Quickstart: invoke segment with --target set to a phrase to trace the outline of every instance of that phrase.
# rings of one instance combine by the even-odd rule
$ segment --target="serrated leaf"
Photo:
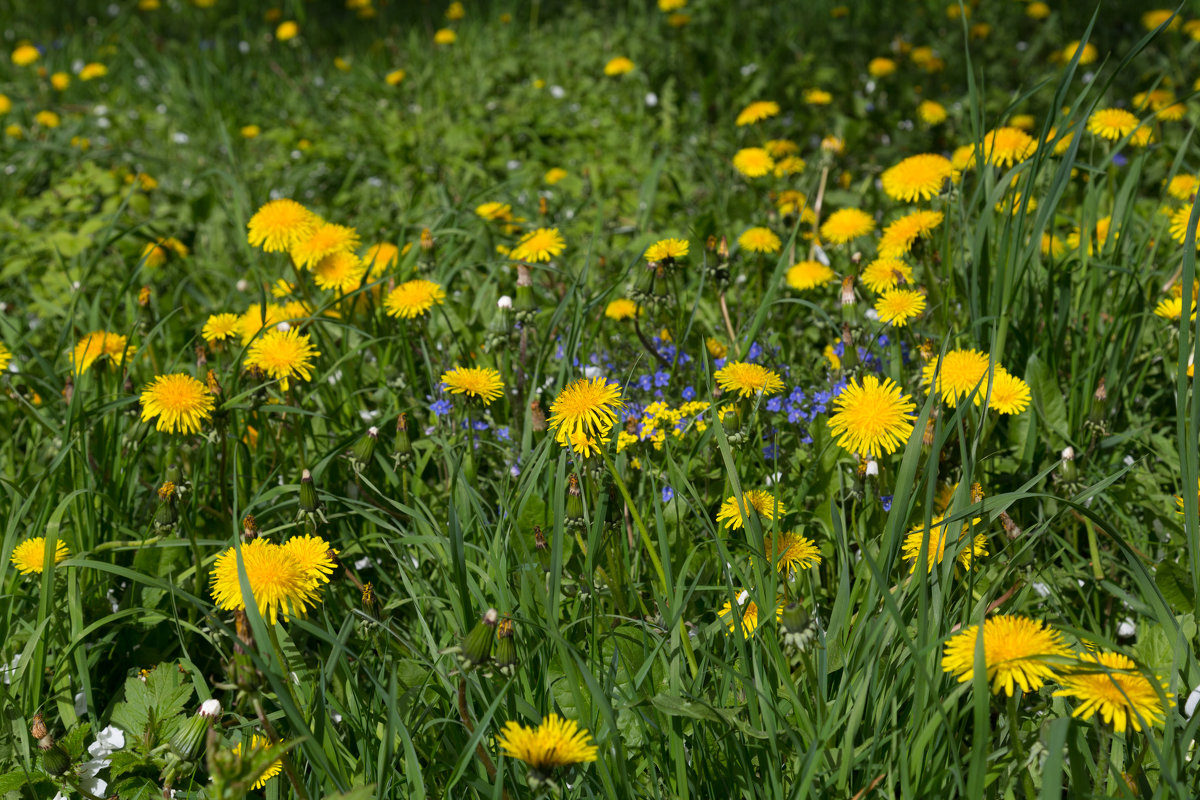
[[[162,791],[154,781],[142,776],[137,776],[124,779],[115,784],[111,789],[123,800],[150,800],[162,797]]]
[[[1192,596],[1190,576],[1178,565],[1173,562],[1164,562],[1157,565],[1155,575],[1155,582],[1164,598],[1174,611],[1181,612],[1194,608],[1194,600]]]
[[[109,768],[110,775],[113,780],[138,769],[143,766],[148,766],[152,769],[156,767],[152,761],[130,750],[124,749],[111,752]]]
[[[90,731],[90,723],[84,722],[74,728],[58,742],[73,759],[78,759],[84,752],[86,748],[86,739],[87,735]]]
[[[149,740],[149,746],[167,739],[183,718],[184,706],[192,695],[193,685],[183,683],[184,676],[173,665],[167,664],[154,669],[144,681],[139,677],[130,677],[124,685],[125,698],[114,710],[111,721],[127,732],[138,745]],[[152,728],[152,737],[146,737],[147,728]]]
[[[0,794],[21,790],[30,785],[50,782],[49,778],[43,773],[35,770],[28,773],[20,769],[6,773],[0,774]]]

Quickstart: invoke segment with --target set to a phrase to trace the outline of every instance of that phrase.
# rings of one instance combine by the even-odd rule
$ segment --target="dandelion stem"
[[[299,800],[309,800],[303,784],[295,772],[289,753],[285,752],[279,755],[280,763]],[[256,714],[265,732],[270,740],[272,746],[277,746],[280,742],[280,737],[271,724],[263,708],[261,698],[255,696],[253,703]],[[273,628],[270,628],[272,641],[276,640]]]

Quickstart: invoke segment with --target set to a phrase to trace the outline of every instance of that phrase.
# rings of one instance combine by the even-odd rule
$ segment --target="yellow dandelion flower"
[[[912,433],[915,404],[891,379],[880,380],[875,375],[866,375],[859,384],[851,381],[833,401],[837,412],[827,421],[839,445],[850,452],[865,456],[878,456],[891,453],[904,444]]]
[[[43,110],[36,113],[34,117],[34,122],[39,125],[46,128],[57,128],[61,123],[61,118],[57,113],[47,110]]]
[[[745,512],[754,512],[768,520],[773,520],[787,513],[786,507],[769,492],[761,490],[749,490],[744,492],[740,502],[736,496],[731,496],[724,501],[718,511],[716,518],[717,522],[726,526],[733,531],[743,528],[746,524]]]
[[[883,230],[878,247],[879,255],[886,258],[897,258],[908,253],[919,238],[929,237],[933,230],[939,226],[945,217],[942,211],[919,210],[901,217],[888,224]]]
[[[317,536],[306,534],[292,537],[281,546],[284,552],[294,560],[304,578],[313,589],[328,583],[337,566],[333,558],[339,552],[332,548],[328,542]]]
[[[1057,631],[1044,627],[1042,623],[1020,615],[998,615],[986,619],[982,627],[983,645],[983,657],[987,678],[992,684],[994,695],[1003,690],[1012,697],[1014,684],[1026,692],[1036,691],[1048,680],[1055,680],[1057,663],[1070,654]],[[953,636],[946,644],[943,657],[943,671],[956,675],[960,684],[973,680],[978,636],[981,628],[976,624]]]
[[[925,100],[917,106],[917,116],[923,123],[929,126],[939,125],[947,119],[947,111],[943,105],[935,101],[929,100]]]
[[[557,228],[539,228],[525,234],[517,243],[510,252],[510,259],[531,262],[548,262],[562,253],[565,248],[565,242]]]
[[[727,354],[728,348],[718,340],[712,337],[708,337],[705,342],[706,349],[710,356],[714,358],[724,358]]]
[[[805,161],[801,158],[796,156],[787,156],[777,161],[774,168],[773,173],[776,177],[784,177],[797,174],[803,172],[807,165]]]
[[[1200,178],[1194,175],[1176,175],[1166,183],[1167,193],[1173,198],[1184,201],[1192,200],[1200,187]]]
[[[313,269],[315,284],[323,290],[333,290],[344,294],[358,288],[366,274],[366,266],[359,257],[349,250],[342,250],[327,255],[318,262]]]
[[[755,602],[749,600],[749,592],[743,589],[737,596],[738,609],[735,613],[732,603],[727,601],[718,612],[718,617],[726,626],[730,635],[740,630],[743,638],[748,639],[755,631],[759,624],[759,615],[758,608]],[[776,621],[782,615],[783,603],[778,603],[776,610]],[[739,614],[741,618],[739,627]]]
[[[682,259],[688,255],[689,249],[689,243],[686,239],[668,238],[657,241],[646,250],[644,256],[647,262],[659,262]]]
[[[836,211],[830,215],[822,225],[820,231],[822,238],[833,244],[845,244],[863,236],[870,234],[875,228],[874,219],[864,211],[854,208],[848,208]]]
[[[833,100],[832,94],[824,90],[817,88],[812,88],[804,91],[803,96],[805,102],[810,105],[829,105]]]
[[[951,350],[940,359],[930,360],[923,368],[923,382],[926,387],[926,394],[936,390],[945,403],[952,408],[956,407],[958,400],[974,392],[974,405],[980,405],[983,395],[987,390],[987,376],[990,364],[990,356],[972,349]],[[936,388],[934,384],[936,374]]]
[[[504,384],[498,371],[492,368],[457,367],[442,374],[440,379],[446,391],[452,394],[464,394],[470,399],[478,400],[484,407],[502,396]]]
[[[500,750],[507,756],[523,761],[536,771],[544,775],[551,770],[575,764],[596,761],[598,756],[598,749],[585,729],[580,729],[575,721],[562,718],[551,712],[537,727],[527,728],[517,722],[511,720],[505,723],[497,740]]]
[[[765,149],[760,147],[750,147],[739,150],[732,159],[732,163],[736,170],[743,175],[750,178],[759,177],[769,174],[776,164]]]
[[[801,290],[811,289],[831,282],[837,277],[831,268],[817,261],[801,261],[789,268],[786,274],[787,285],[794,289]]]
[[[1095,62],[1099,56],[1099,50],[1090,42],[1085,44],[1077,40],[1067,45],[1059,54],[1059,60],[1065,63],[1070,62],[1078,53],[1079,58],[1078,65],[1087,65]]]
[[[492,221],[508,221],[512,219],[512,208],[510,204],[493,201],[481,204],[475,208],[475,214],[485,220]]]
[[[620,385],[608,382],[605,378],[585,379],[576,380],[564,388],[552,404],[547,422],[555,432],[557,442],[563,447],[574,447],[585,455],[596,445],[595,440],[605,443],[607,435],[618,418],[616,412],[623,407]]]
[[[362,263],[368,267],[368,280],[375,280],[383,276],[387,270],[395,266],[400,258],[400,252],[396,245],[388,242],[382,242],[373,245],[367,249],[362,258]]]
[[[271,201],[262,206],[251,218],[248,224],[248,242],[251,246],[260,247],[266,252],[281,252],[290,250],[302,241],[307,240],[320,221],[318,217],[302,205],[294,200],[284,198]]]
[[[321,581],[315,577],[313,568],[306,569],[304,564],[297,556],[296,547],[289,548],[259,538],[242,545],[241,554],[253,600],[261,615],[273,625],[281,617],[285,620],[292,616],[302,617],[319,599]],[[231,547],[221,553],[215,561],[211,579],[213,597],[218,607],[227,610],[246,609],[245,599],[242,593],[235,548]],[[304,545],[309,549],[311,542]]]
[[[881,78],[889,76],[896,72],[897,67],[896,63],[893,59],[884,57],[875,57],[868,64],[867,70],[869,75],[875,78]]]
[[[791,155],[795,155],[799,153],[799,146],[796,142],[786,139],[774,139],[766,142],[764,148],[773,158],[778,159]]]
[[[605,310],[605,316],[610,319],[619,320],[629,319],[637,315],[640,311],[638,305],[632,300],[624,298],[620,298],[609,303]]]
[[[281,390],[286,392],[289,387],[289,380],[294,377],[307,381],[311,379],[312,360],[321,354],[312,345],[310,337],[293,328],[282,330],[276,328],[267,332],[255,340],[250,346],[245,358],[245,366],[260,369],[271,378],[279,381]]]
[[[1169,226],[1169,232],[1172,238],[1181,245],[1185,243],[1189,219],[1192,209],[1190,204],[1170,213]],[[1200,235],[1197,235],[1197,249],[1200,249]]]
[[[1022,162],[1031,157],[1036,149],[1036,141],[1026,132],[1014,127],[1000,127],[984,135],[983,150],[985,163],[996,167],[1007,168]]]
[[[439,284],[421,279],[417,279],[400,284],[387,295],[384,302],[385,308],[389,316],[410,319],[423,315],[435,305],[443,304],[445,293]]]
[[[354,250],[359,244],[359,237],[355,228],[329,223],[320,223],[312,231],[308,237],[299,241],[291,248],[290,253],[297,266],[306,269],[312,269],[323,259],[337,252]]]
[[[989,404],[990,409],[1002,415],[1012,415],[1021,413],[1028,408],[1031,397],[1031,389],[1027,383],[998,366],[995,371],[992,382]]]
[[[272,303],[264,307],[258,304],[251,305],[240,317],[238,329],[241,337],[241,343],[246,346],[264,329],[274,327],[282,322],[288,321],[291,317],[289,308]]]
[[[613,58],[607,62],[604,68],[604,74],[607,76],[617,76],[626,74],[633,71],[635,68],[634,62],[627,57],[619,56]]]
[[[99,358],[108,358],[111,368],[116,369],[128,363],[137,351],[136,346],[128,345],[127,336],[105,331],[93,331],[82,337],[72,350],[71,356],[72,370],[77,374],[84,374]]]
[[[926,153],[908,157],[883,172],[881,179],[885,193],[894,199],[909,203],[929,199],[939,194],[951,177],[952,167],[950,160],[941,155]]]
[[[921,291],[902,289],[892,289],[884,292],[874,306],[881,322],[899,327],[903,327],[911,320],[924,312],[926,305],[925,295]]]
[[[777,253],[781,248],[780,238],[772,231],[764,227],[752,227],[739,236],[738,243],[741,248],[750,252],[765,253]]]
[[[773,101],[757,101],[749,104],[737,115],[736,126],[746,126],[780,114],[780,107],[778,103]]]
[[[808,569],[820,563],[821,559],[819,547],[814,541],[798,533],[783,533],[776,543],[770,535],[764,539],[764,552],[770,556],[777,570],[786,575]]]
[[[911,562],[910,574],[915,573],[923,552],[926,563],[926,568],[929,573],[944,560],[950,523],[944,514],[933,517],[929,530],[922,525],[913,528],[903,541],[902,552],[904,560]],[[964,522],[961,526],[957,541],[962,547],[956,559],[961,568],[970,571],[977,560],[988,555],[986,536],[982,533],[971,535],[971,526]],[[977,525],[982,521],[976,517],[971,523]]]
[[[714,374],[715,381],[722,390],[736,393],[743,398],[748,398],[758,394],[769,395],[782,391],[784,385],[778,374],[760,365],[741,362],[734,362],[725,365]]]
[[[1076,665],[1067,670],[1060,680],[1063,688],[1055,692],[1055,696],[1073,697],[1082,703],[1072,712],[1072,716],[1089,719],[1098,711],[1106,724],[1111,724],[1116,732],[1123,733],[1129,725],[1136,731],[1163,723],[1165,717],[1164,700],[1169,702],[1174,698],[1165,679],[1157,675],[1152,679],[1138,670],[1134,661],[1118,652],[1084,653]]]
[[[1036,0],[1027,6],[1025,12],[1028,17],[1035,20],[1044,20],[1052,13],[1049,5],[1041,0]]]
[[[1139,126],[1139,121],[1136,116],[1126,110],[1117,108],[1107,108],[1094,111],[1088,118],[1087,127],[1088,131],[1103,138],[1116,141],[1133,132]]]
[[[554,167],[547,171],[543,177],[545,183],[552,186],[568,177],[568,172],[564,169],[558,167]]]
[[[39,50],[31,44],[25,43],[17,46],[11,53],[11,62],[15,65],[20,67],[27,66],[37,61],[40,56]]]
[[[272,778],[280,773],[282,769],[282,763],[280,759],[276,759],[269,764],[250,788],[255,789],[261,789]],[[254,733],[244,759],[248,760],[252,759],[255,753],[266,751],[270,746],[270,741],[266,738]],[[242,757],[243,747],[240,741],[232,750],[234,757]]]
[[[210,344],[232,338],[239,332],[241,319],[240,315],[231,313],[217,313],[209,316],[202,330],[202,337]]]
[[[47,545],[45,537],[34,537],[26,540],[15,546],[10,557],[11,562],[21,574],[42,574],[44,570],[47,551]],[[60,538],[56,543],[52,559],[55,564],[60,563],[69,557],[70,551],[65,543]]]
[[[434,43],[438,45],[447,45],[454,44],[458,38],[456,33],[453,29],[444,28],[435,32]]]
[[[898,258],[889,258],[885,257],[874,260],[865,267],[859,277],[859,281],[872,291],[878,293],[912,281],[912,267]]]
[[[205,384],[186,374],[177,373],[158,376],[142,390],[140,397],[141,409],[141,420],[145,422],[157,416],[156,430],[171,433],[199,433],[203,422],[210,419],[214,406],[213,397]]]
[[[6,371],[12,359],[12,352],[0,341],[0,373]]]
[[[396,69],[387,73],[384,80],[390,86],[398,86],[405,79],[407,72],[403,69]]]

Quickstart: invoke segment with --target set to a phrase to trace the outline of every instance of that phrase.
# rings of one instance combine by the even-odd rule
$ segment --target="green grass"
[[[1198,172],[1191,66],[1200,48],[1185,30],[1145,31],[1133,3],[1070,4],[1039,23],[1018,3],[980,4],[965,21],[930,1],[895,7],[689,2],[685,27],[647,3],[468,4],[464,20],[446,21],[442,5],[382,4],[368,21],[334,1],[283,5],[301,36],[279,43],[260,9],[178,3],[153,12],[95,3],[13,9],[8,48],[27,38],[44,50],[34,66],[0,65],[0,91],[12,101],[0,143],[0,340],[14,356],[0,383],[1,549],[0,791],[11,797],[110,796],[238,797],[280,755],[285,769],[254,796],[523,798],[552,790],[498,746],[502,725],[558,714],[589,732],[599,758],[553,774],[562,796],[586,798],[834,797],[1193,798],[1200,783],[1191,752],[1200,724],[1180,709],[1200,677],[1195,614],[1200,590],[1199,408],[1186,371],[1200,328],[1154,315],[1173,283],[1193,284],[1197,206],[1182,245],[1168,229],[1166,181]],[[878,176],[906,156],[972,145],[1029,114],[1032,137],[1077,132],[1063,154],[1047,146],[1007,168],[976,166],[921,206],[946,217],[907,257],[929,308],[907,326],[890,330],[866,314],[877,296],[858,281],[856,305],[843,308],[837,283],[800,293],[784,280],[791,264],[823,253],[840,280],[874,260],[876,233],[844,246],[816,243],[813,224],[777,213],[778,192],[800,190],[821,215],[856,206],[884,226],[911,209],[885,195]],[[1055,694],[1075,657],[1054,662],[1061,676],[1035,691],[994,695],[982,668],[962,683],[943,669],[942,651],[954,632],[1000,613],[1025,615],[1058,629],[1074,651],[1117,650],[1166,683],[1161,718],[1136,731],[1071,716],[1079,701]],[[247,513],[273,543],[313,530],[338,550],[338,566],[309,613],[273,626],[251,602],[242,631],[210,592],[217,555],[243,541]],[[374,242],[411,246],[393,267],[339,297],[244,235],[255,210],[282,195]],[[587,367],[620,384],[638,436],[656,388],[670,407],[701,400],[682,433],[624,444],[618,422],[602,455],[580,462],[543,425],[555,397]],[[206,344],[200,332],[209,315],[269,303],[281,278],[308,307],[294,320],[321,354],[288,392],[246,368],[247,343]],[[893,377],[915,404],[912,435],[872,473],[836,443],[827,423],[840,383],[876,372]],[[960,348],[977,348],[1030,386],[1029,408],[1007,418],[992,411],[989,380],[953,409],[923,391],[923,360]],[[212,371],[222,390],[200,435],[168,434],[139,418],[141,390],[157,375]],[[1156,123],[1149,148],[1088,134],[1090,114],[1166,87],[1188,106],[1183,120]],[[518,289],[511,231],[474,213],[487,201],[510,203],[522,227],[557,227],[567,248]],[[461,671],[456,650],[489,607],[515,624],[516,669]],[[76,765],[109,725],[125,735],[96,784],[51,774],[29,727],[37,713]],[[954,540],[937,563],[904,559],[904,538],[941,516],[986,538],[988,554],[963,570]],[[737,402],[718,392],[712,340],[779,373],[784,393]],[[773,139],[792,139],[807,167],[793,176],[745,179],[730,165],[734,152]],[[484,410],[440,391],[441,374],[458,364],[497,368],[507,392]],[[384,314],[385,293],[415,276],[443,285],[446,302],[411,322]],[[792,530],[818,543],[822,562],[789,578],[771,568],[763,540]],[[70,350],[96,329],[128,336],[134,355],[73,374]],[[753,489],[772,491],[787,511],[730,529],[715,520],[721,502]],[[182,761],[167,746],[206,698],[224,707],[203,744]],[[33,536],[65,542],[70,558],[23,576],[9,558]],[[814,641],[798,649],[769,614],[776,601],[797,603],[817,626]],[[687,238],[691,251],[677,272],[647,269],[644,248],[664,237]],[[750,254],[736,239],[757,224],[781,236],[780,253]],[[737,128],[737,111],[761,98],[780,102],[781,116]],[[142,248],[163,237],[179,238],[189,253],[151,267]],[[729,633],[739,614],[742,591],[761,613],[749,638]],[[949,119],[931,128],[914,116],[921,99],[941,101]],[[168,479],[184,490],[167,526],[156,491]],[[322,510],[301,514],[302,471],[312,472]],[[603,314],[621,296],[643,303],[637,323]],[[1097,62],[1053,57],[1081,38],[1097,45]],[[279,745],[252,759],[230,755],[255,733]],[[945,68],[926,73],[906,53],[932,45]],[[896,59],[896,74],[870,80],[866,64],[880,55]],[[606,78],[603,65],[620,54],[636,62],[631,74]],[[364,465],[349,458],[373,425],[379,439]],[[108,75],[81,82],[72,64],[104,62]],[[832,366],[825,348],[845,342],[863,351]],[[829,90],[831,105],[807,105],[805,90]],[[66,91],[51,89],[49,73],[73,73]],[[45,108],[62,117],[52,130],[33,120]],[[456,44],[432,44],[440,27],[457,30]],[[827,135],[845,140],[839,156],[819,146]],[[568,496],[573,473],[582,487],[580,511]],[[507,294],[528,324],[496,305]],[[543,175],[556,166],[569,176],[550,187]],[[401,413],[412,445],[396,444]]]

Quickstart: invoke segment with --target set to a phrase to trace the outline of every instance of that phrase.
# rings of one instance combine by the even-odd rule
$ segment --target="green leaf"
[[[113,780],[121,776],[132,772],[144,766],[155,767],[152,761],[128,749],[115,751],[111,754],[109,767],[110,775]]]
[[[1033,353],[1028,359],[1026,374],[1037,413],[1049,431],[1055,435],[1052,439],[1052,447],[1057,450],[1066,446],[1070,439],[1066,404],[1052,368]]]
[[[1162,562],[1156,567],[1155,582],[1164,598],[1174,611],[1181,612],[1194,608],[1194,600],[1192,596],[1191,579],[1189,575],[1184,569],[1174,562]]]
[[[334,794],[326,795],[324,800],[366,800],[375,796],[375,784],[355,787],[345,792]]]
[[[20,770],[0,774],[0,795],[15,791],[19,791],[28,786],[33,786],[39,784],[49,784],[51,780],[43,773],[36,770],[27,772]]]
[[[149,747],[168,738],[183,717],[184,707],[193,693],[193,685],[184,683],[184,675],[172,664],[163,664],[151,672],[144,681],[141,677],[128,678],[124,686],[125,699],[115,707],[112,717],[112,722],[122,728],[139,743],[146,743]]]
[[[142,776],[136,776],[117,782],[112,788],[113,792],[123,800],[151,800],[162,796],[162,791],[154,781]]]
[[[62,738],[59,743],[70,756],[74,759],[78,759],[84,752],[86,748],[86,739],[87,735],[90,731],[90,723],[85,722],[77,726]]]

